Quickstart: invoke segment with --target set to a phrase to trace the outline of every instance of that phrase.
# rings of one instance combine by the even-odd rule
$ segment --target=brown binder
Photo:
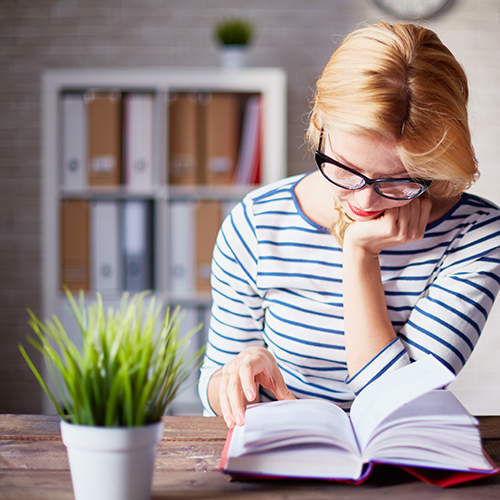
[[[168,169],[169,173],[169,182],[172,184],[181,184],[186,185],[198,183],[198,158],[199,154],[198,133],[198,95],[190,93],[180,93],[174,95],[169,105],[169,165]]]
[[[121,138],[122,134],[121,125],[121,95],[114,92],[99,92],[86,94],[88,129],[88,168],[90,184],[96,186],[106,186],[117,185],[121,183],[121,155],[122,143]]]
[[[210,292],[211,288],[210,281],[212,256],[218,232],[220,228],[222,220],[222,209],[220,201],[200,201],[196,208],[196,239],[196,279],[198,292]]]
[[[61,286],[74,291],[79,290],[89,290],[89,206],[87,200],[63,200],[61,206]]]
[[[205,178],[206,184],[228,184],[232,183],[237,160],[239,136],[239,104],[238,95],[226,93],[213,93],[205,108],[205,150],[206,154],[205,167]]]

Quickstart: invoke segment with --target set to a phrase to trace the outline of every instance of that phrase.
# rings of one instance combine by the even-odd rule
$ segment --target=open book
[[[311,478],[354,482],[358,483],[367,478],[374,463],[398,465],[428,482],[445,486],[496,473],[498,469],[483,451],[476,419],[470,415],[451,392],[441,389],[453,380],[455,375],[430,355],[399,370],[384,375],[367,386],[356,398],[348,415],[336,405],[322,400],[305,399],[256,404],[247,408],[244,427],[236,427],[229,432],[220,465],[222,471],[232,475],[245,476]]]

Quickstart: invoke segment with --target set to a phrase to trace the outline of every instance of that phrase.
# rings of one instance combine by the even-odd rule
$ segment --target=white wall
[[[362,22],[373,22],[383,17],[370,0],[108,0],[52,0],[48,3],[30,0],[0,1],[0,212],[0,412],[23,413],[40,411],[39,387],[19,355],[17,346],[29,333],[26,308],[40,311],[40,73],[47,68],[68,67],[157,66],[214,66],[219,64],[217,51],[211,37],[213,23],[222,17],[238,15],[252,19],[259,28],[249,59],[252,66],[282,66],[288,72],[288,145],[289,173],[294,174],[314,168],[313,160],[306,152],[303,141],[308,104],[314,84],[336,43],[349,31]],[[478,158],[483,175],[474,191],[500,204],[500,136],[500,97],[497,84],[500,80],[500,57],[499,0],[457,0],[455,6],[443,17],[428,23],[441,36],[465,67],[471,83],[471,118]],[[500,304],[490,319],[483,338],[466,371],[474,389],[493,384],[486,396],[500,414],[500,373],[488,377],[490,370],[496,370],[499,347],[496,343],[500,314]],[[464,380],[461,390],[465,391],[469,382]]]

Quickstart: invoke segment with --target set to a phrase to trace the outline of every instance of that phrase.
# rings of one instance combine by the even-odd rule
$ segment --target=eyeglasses
[[[321,152],[323,139],[324,130],[322,128],[318,148],[315,154],[316,163],[323,176],[330,182],[340,188],[351,190],[358,190],[363,188],[368,185],[372,187],[379,195],[385,198],[395,200],[411,200],[421,195],[428,189],[432,182],[431,180],[404,178],[388,178],[370,179],[333,159]]]

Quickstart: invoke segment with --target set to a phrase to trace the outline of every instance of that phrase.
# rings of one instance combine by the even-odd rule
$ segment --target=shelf
[[[210,245],[214,245],[216,232],[228,211],[258,185],[225,182],[218,184],[211,183],[222,166],[215,152],[198,165],[206,170],[190,184],[168,182],[174,169],[172,145],[175,124],[172,103],[179,95],[212,93],[212,99],[198,98],[198,119],[206,120],[195,129],[202,130],[206,141],[221,114],[213,112],[209,121],[206,106],[226,95],[234,94],[233,109],[237,110],[239,123],[236,128],[243,130],[250,102],[258,102],[261,139],[252,165],[260,164],[260,180],[264,185],[286,176],[286,74],[281,68],[251,68],[233,71],[205,68],[91,68],[47,70],[42,77],[42,207],[42,304],[44,317],[48,318],[57,313],[71,337],[78,338],[79,334],[68,308],[68,301],[61,288],[63,261],[62,242],[74,243],[68,232],[79,239],[86,230],[82,243],[89,248],[89,288],[84,295],[87,304],[95,300],[96,266],[102,264],[102,254],[113,254],[117,273],[126,273],[125,241],[136,242],[135,223],[126,222],[127,211],[142,204],[147,220],[147,243],[154,289],[150,294],[166,307],[178,305],[187,312],[183,333],[201,322],[206,325],[198,335],[199,346],[205,343],[211,303],[209,284]],[[84,121],[90,116],[89,105],[98,93],[117,93],[109,98],[121,100],[115,107],[122,120],[119,126],[120,146],[115,148],[117,161],[109,162],[104,154],[97,165],[83,154],[75,163],[67,154],[68,142],[75,138],[65,124],[67,107],[80,100],[80,112],[85,119],[80,122],[81,144],[91,158],[88,134],[101,139]],[[149,106],[150,134],[148,160],[135,172],[143,172],[144,165],[151,165],[147,182],[132,182],[133,171],[122,166],[122,160],[135,142],[126,133],[124,117],[134,93]],[[110,289],[98,289],[106,306],[118,307],[122,296],[124,277],[120,275]],[[118,163],[121,172],[110,185],[96,187],[96,172]],[[67,211],[79,212],[87,217],[86,228],[73,228]],[[180,267],[188,262],[188,282],[179,283],[183,276]],[[76,170],[84,176],[84,182],[67,181]],[[112,226],[100,225],[104,214],[111,214]],[[179,125],[178,142],[187,136],[184,126]],[[259,176],[233,176],[237,179],[252,182]],[[226,142],[234,132],[226,123],[227,136],[221,134]],[[201,228],[211,233],[209,238],[195,234]],[[238,147],[246,152],[238,131]],[[110,128],[101,125],[104,135]],[[132,228],[132,237],[123,235]],[[181,403],[188,406],[194,402],[187,400]],[[45,401],[44,406],[47,410],[51,405]],[[208,154],[202,146],[200,154]],[[241,170],[248,173],[259,170]]]
[[[239,201],[247,194],[258,186],[252,185],[241,185],[219,186],[176,186],[170,185],[168,188],[168,198],[172,201],[206,200]]]

